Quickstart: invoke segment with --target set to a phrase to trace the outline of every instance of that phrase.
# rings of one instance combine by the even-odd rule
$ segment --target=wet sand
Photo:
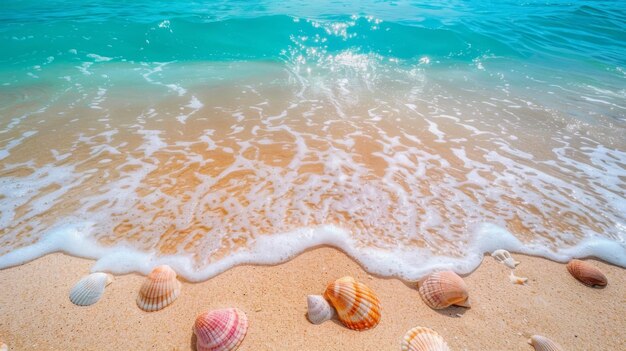
[[[191,328],[196,315],[206,310],[223,307],[238,307],[246,312],[250,321],[250,328],[240,350],[398,350],[402,335],[412,326],[425,326],[435,329],[447,340],[452,350],[533,350],[526,342],[531,334],[542,334],[558,342],[567,350],[626,350],[626,275],[624,269],[596,261],[592,262],[604,271],[610,282],[604,290],[586,287],[570,276],[563,264],[529,256],[513,255],[521,262],[516,271],[516,275],[530,278],[526,287],[509,283],[509,269],[487,256],[477,270],[465,278],[470,290],[472,309],[454,307],[437,311],[430,309],[422,302],[414,285],[391,278],[382,278],[369,275],[347,256],[333,248],[320,248],[305,253],[289,262],[276,266],[239,266],[203,283],[183,283],[183,292],[174,304],[158,312],[149,313],[141,311],[135,304],[135,295],[144,277],[134,274],[116,277],[97,304],[87,307],[74,306],[68,299],[69,290],[80,277],[89,272],[91,261],[60,254],[49,255],[24,265],[0,271],[0,338],[12,350],[194,350],[194,340]],[[374,289],[379,295],[383,309],[382,321],[376,328],[363,332],[350,331],[333,320],[317,326],[306,321],[306,294],[321,294],[328,281],[351,274]]]

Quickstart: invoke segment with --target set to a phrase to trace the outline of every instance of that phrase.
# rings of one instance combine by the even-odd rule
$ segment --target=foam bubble
[[[103,56],[96,54],[91,53],[86,55],[88,57],[94,59],[95,62],[105,62],[113,60],[111,59],[113,58]]]

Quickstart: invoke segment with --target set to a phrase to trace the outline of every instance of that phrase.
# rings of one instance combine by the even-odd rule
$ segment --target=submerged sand
[[[80,277],[89,272],[92,261],[59,254],[49,255],[24,265],[0,271],[0,338],[13,350],[194,350],[194,340],[191,328],[196,315],[206,310],[224,307],[238,307],[246,312],[250,321],[250,328],[240,350],[399,350],[400,339],[406,331],[415,326],[426,326],[434,329],[446,339],[452,350],[533,350],[526,342],[531,334],[542,334],[558,342],[567,350],[626,350],[626,275],[624,269],[601,262],[593,261],[608,276],[609,284],[605,289],[594,289],[583,285],[570,276],[563,264],[534,257],[514,255],[521,262],[516,271],[516,275],[530,278],[526,287],[509,283],[509,269],[487,256],[476,271],[465,278],[470,290],[473,307],[469,309],[454,307],[437,311],[430,309],[422,302],[414,285],[396,279],[371,276],[346,255],[332,248],[320,248],[303,254],[289,262],[276,266],[239,266],[203,283],[183,283],[183,292],[174,304],[159,312],[146,313],[135,306],[135,295],[144,277],[134,274],[116,277],[114,283],[108,287],[101,301],[90,307],[75,307],[68,299],[69,290]],[[328,281],[351,274],[374,289],[379,295],[383,309],[382,321],[376,328],[363,332],[350,331],[336,321],[314,326],[306,320],[306,295],[322,293]]]

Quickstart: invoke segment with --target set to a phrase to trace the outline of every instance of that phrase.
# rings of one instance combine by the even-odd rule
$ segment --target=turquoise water
[[[622,92],[624,88],[626,47],[626,8],[618,1],[526,1],[458,1],[432,2],[404,1],[313,2],[301,1],[274,2],[218,1],[138,1],[129,3],[114,1],[13,1],[0,4],[0,78],[3,84],[28,84],[34,81],[29,75],[93,61],[98,57],[107,57],[106,64],[117,67],[121,63],[255,61],[271,61],[288,65],[297,62],[320,63],[325,57],[343,52],[377,55],[383,64],[390,60],[394,65],[412,66],[427,58],[430,65],[429,70],[458,70],[471,72],[487,67],[491,77],[500,74],[516,85],[536,85],[532,80],[540,80],[541,84],[572,85],[590,86],[607,91]],[[606,112],[615,118],[623,118],[623,103],[619,110]],[[51,73],[55,85],[57,76]]]
[[[189,279],[203,279],[239,263],[279,263],[309,247],[334,244],[375,272],[413,279],[441,266],[467,273],[479,263],[483,253],[502,248],[563,260],[577,256],[595,256],[626,266],[626,7],[621,1],[193,1],[3,1],[0,8],[0,267],[11,266],[57,250],[100,260],[97,269],[149,272],[149,265],[168,262]]]
[[[408,1],[318,2],[294,1],[281,2],[211,1],[138,1],[129,3],[114,1],[14,1],[3,3],[0,8],[2,51],[0,58],[3,68],[16,68],[45,63],[48,57],[54,57],[56,62],[77,62],[83,54],[95,52],[118,61],[270,60],[282,61],[300,37],[324,39],[313,46],[323,47],[330,53],[351,49],[363,53],[372,53],[413,63],[425,55],[444,66],[467,63],[481,58],[504,59],[550,67],[556,71],[566,68],[579,70],[578,74],[591,78],[596,74],[614,75],[622,79],[626,44],[626,8],[618,1],[526,1],[466,1],[426,2]],[[67,53],[75,49],[78,57]]]

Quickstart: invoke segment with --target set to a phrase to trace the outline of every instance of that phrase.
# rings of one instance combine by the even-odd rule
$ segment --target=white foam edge
[[[204,281],[235,266],[247,264],[275,265],[291,259],[309,249],[324,246],[331,246],[341,250],[354,259],[369,273],[385,276],[393,276],[410,281],[416,281],[435,270],[449,269],[461,274],[470,273],[480,265],[485,254],[500,249],[547,258],[559,262],[566,262],[573,258],[595,257],[622,267],[626,267],[626,248],[617,242],[602,238],[586,239],[576,246],[554,252],[544,247],[528,247],[503,228],[490,224],[482,224],[477,229],[476,241],[471,242],[468,256],[461,258],[434,256],[426,249],[417,249],[407,250],[397,249],[392,251],[368,248],[358,248],[348,232],[337,227],[328,225],[315,228],[305,228],[281,234],[259,236],[250,249],[238,251],[198,271],[189,257],[172,255],[160,256],[139,251],[127,246],[104,247],[99,245],[88,235],[92,224],[84,222],[76,225],[70,224],[61,225],[51,229],[40,241],[32,245],[14,250],[0,257],[0,269],[20,265],[50,253],[61,252],[74,256],[96,260],[91,269],[92,272],[107,272],[118,275],[132,273],[148,274],[156,265],[169,264],[179,275],[192,282]]]

